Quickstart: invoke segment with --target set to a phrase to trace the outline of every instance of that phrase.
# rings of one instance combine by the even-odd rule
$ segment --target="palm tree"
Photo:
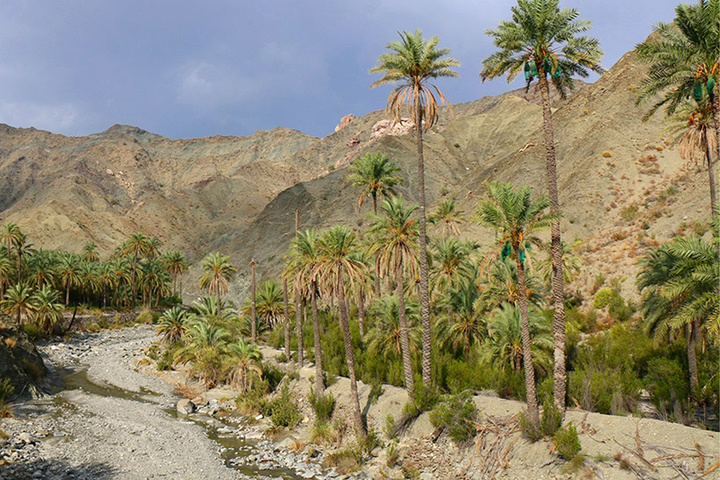
[[[375,321],[373,326],[368,333],[368,351],[382,356],[386,361],[402,356],[402,347],[400,321],[400,312],[398,296],[393,293],[374,300],[369,310]],[[410,352],[415,354],[419,349],[421,342],[421,333],[418,322],[419,318],[418,305],[416,301],[408,300],[405,304],[405,310],[404,315],[409,322],[408,333]]]
[[[369,73],[382,73],[383,77],[371,84],[371,88],[390,83],[396,85],[388,98],[387,111],[396,122],[401,120],[405,103],[410,109],[414,123],[417,140],[418,171],[419,229],[420,261],[420,296],[423,339],[422,374],[424,385],[429,386],[431,382],[431,336],[426,214],[426,206],[424,172],[423,131],[427,132],[439,119],[438,98],[443,105],[447,99],[431,81],[438,78],[459,76],[453,68],[460,66],[456,59],[445,57],[450,53],[449,49],[437,48],[440,39],[436,36],[428,40],[424,39],[419,29],[413,33],[405,32],[400,33],[401,41],[390,41],[386,47],[390,52],[381,55],[376,66],[371,69]]]
[[[161,260],[155,258],[147,261],[142,265],[140,283],[143,294],[143,301],[152,309],[154,299],[158,300],[170,293],[170,286],[171,278],[169,274],[162,264]]]
[[[13,264],[6,255],[0,253],[0,299],[4,296],[6,290],[10,284],[10,281],[13,269]]]
[[[540,245],[542,241],[533,236],[536,231],[549,227],[557,218],[556,214],[545,212],[550,205],[550,200],[545,196],[533,201],[529,187],[522,187],[516,191],[511,184],[494,181],[488,185],[488,199],[478,207],[478,217],[482,223],[496,230],[498,237],[498,246],[514,258],[517,267],[518,287],[518,300],[521,317],[523,352],[528,411],[528,418],[535,426],[539,425],[538,406],[532,356],[529,323],[529,305],[526,282],[525,263],[528,245],[533,244]]]
[[[41,288],[45,285],[52,284],[55,276],[55,269],[58,257],[55,252],[46,250],[39,250],[31,256],[28,262],[29,278],[30,283],[37,288]]]
[[[48,334],[52,334],[56,325],[62,322],[62,305],[59,301],[59,293],[49,285],[45,284],[32,295],[31,302],[34,315],[34,320],[37,325]]]
[[[647,119],[660,108],[664,106],[668,115],[672,115],[678,107],[688,98],[692,97],[700,104],[706,102],[713,105],[716,134],[716,156],[720,158],[720,94],[718,90],[720,83],[720,0],[699,0],[696,5],[687,5],[681,4],[676,7],[676,16],[673,23],[660,23],[654,28],[655,38],[651,38],[636,47],[638,57],[650,64],[648,75],[640,85],[638,103],[650,100],[655,102],[645,117]]]
[[[85,303],[89,305],[91,295],[97,291],[98,287],[96,272],[97,265],[93,263],[81,260],[78,266],[78,279],[77,284],[81,289],[85,296]]]
[[[131,283],[132,297],[131,301],[134,309],[135,307],[137,296],[137,271],[140,258],[149,255],[153,247],[147,237],[141,233],[134,233],[127,239],[121,247],[121,251],[122,255],[128,255],[132,256],[131,269]]]
[[[703,332],[717,339],[720,331],[720,298],[718,291],[720,262],[716,245],[703,241],[701,237],[677,237],[669,243],[652,250],[640,261],[641,270],[637,280],[638,287],[643,294],[641,308],[645,321],[647,330],[657,338],[666,338],[683,333],[687,333],[687,351],[691,388],[696,389],[699,383],[696,355],[697,342]]]
[[[684,160],[698,163],[698,159],[702,157],[707,166],[709,177],[711,212],[718,212],[718,207],[714,171],[712,161],[712,151],[717,151],[717,137],[712,134],[714,119],[713,107],[708,98],[704,97],[700,102],[685,100],[670,117],[673,123],[668,129],[677,135],[674,140],[679,144],[678,151]]]
[[[452,235],[458,236],[460,233],[459,227],[464,223],[463,217],[463,213],[457,206],[454,199],[441,201],[438,205],[437,209],[429,216],[428,220],[431,224],[439,226],[442,233],[443,238],[447,238]]]
[[[5,243],[8,260],[10,257],[10,253],[13,248],[25,242],[25,236],[20,229],[17,224],[10,222],[5,222],[0,229],[0,242]],[[19,283],[20,274],[19,269],[17,272],[17,279]]]
[[[317,230],[311,229],[304,232],[298,232],[291,242],[287,260],[285,276],[293,281],[293,289],[297,298],[304,296],[310,298],[313,326],[315,366],[315,392],[319,395],[324,391],[324,383],[323,358],[321,346],[321,337],[317,306],[318,288],[318,279],[316,268],[319,262],[318,239]],[[299,301],[297,301],[296,312],[297,318],[298,356],[302,357],[302,325],[301,321],[302,315]]]
[[[251,304],[251,311],[250,315],[251,325],[251,339],[253,343],[257,343],[257,325],[256,302],[256,263],[254,259],[251,259],[250,265],[251,267],[251,296],[250,300]]]
[[[235,362],[232,368],[231,377],[231,381],[238,389],[241,394],[252,388],[252,379],[249,374],[254,373],[260,377],[262,374],[262,370],[258,363],[262,360],[262,354],[257,344],[251,343],[247,343],[244,339],[240,338],[237,342],[229,345],[228,352],[235,357]]]
[[[494,38],[494,45],[501,50],[483,60],[483,67],[480,76],[483,81],[505,75],[509,84],[524,69],[528,87],[537,76],[542,102],[543,124],[547,177],[551,212],[557,215],[560,210],[557,177],[556,156],[548,78],[564,99],[566,90],[573,87],[572,75],[588,76],[588,69],[600,73],[604,72],[599,63],[602,53],[597,39],[578,35],[590,29],[590,21],[578,20],[579,12],[574,9],[559,9],[559,0],[518,0],[517,6],[511,8],[513,20],[501,22],[497,29],[488,29],[485,33]],[[553,276],[552,291],[554,310],[553,330],[554,334],[554,402],[564,412],[566,391],[565,350],[565,322],[562,247],[559,215],[551,228],[551,249],[553,261]]]
[[[97,271],[98,290],[102,292],[102,306],[104,309],[107,305],[108,292],[117,289],[120,283],[115,271],[113,263],[101,263]]]
[[[394,275],[397,288],[399,319],[405,382],[405,387],[409,393],[414,392],[414,379],[408,332],[408,325],[405,313],[405,270],[413,277],[417,276],[418,263],[417,258],[417,248],[418,226],[415,219],[410,218],[417,209],[416,205],[405,206],[401,197],[393,197],[383,201],[381,208],[384,215],[374,215],[373,223],[368,232],[373,241],[372,251],[377,253],[382,275]]]
[[[162,255],[162,262],[164,267],[172,277],[173,281],[173,293],[174,295],[178,293],[177,282],[178,284],[178,277],[187,271],[190,265],[185,256],[180,251],[174,250],[166,253]]]
[[[508,256],[504,258],[495,258],[489,271],[481,286],[480,301],[486,311],[499,307],[504,303],[517,303],[519,299],[518,273],[516,263],[512,257]],[[526,292],[529,302],[537,306],[542,306],[545,302],[543,284],[539,281],[538,276],[533,275],[531,271],[525,271]]]
[[[205,257],[201,262],[204,271],[200,278],[200,287],[208,290],[208,295],[216,295],[217,312],[221,311],[221,305],[220,296],[228,293],[229,287],[229,280],[233,279],[237,271],[235,267],[228,262],[229,257],[217,252],[212,252]]]
[[[522,321],[519,308],[515,304],[504,303],[493,311],[488,320],[488,337],[483,344],[481,360],[485,363],[497,369],[505,371],[509,368],[516,372],[522,371],[524,358],[521,329]],[[541,313],[532,307],[529,311],[529,328],[532,339],[531,344],[531,349],[533,357],[533,366],[543,370],[548,369],[552,362],[550,352],[553,347],[553,340],[550,326]]]
[[[431,292],[441,295],[447,293],[450,289],[458,286],[464,281],[473,277],[476,273],[470,258],[470,254],[473,248],[469,245],[452,238],[445,238],[433,243],[432,262],[430,273]]]
[[[449,295],[444,298],[442,304],[446,305],[445,313],[440,316],[439,320],[435,325],[438,340],[447,348],[451,348],[456,352],[461,351],[465,358],[469,357],[472,348],[480,344],[487,334],[487,328],[484,315],[478,304],[479,294],[478,287],[474,279],[468,279],[461,282],[457,287],[450,290]]]
[[[189,317],[187,312],[176,306],[164,311],[159,320],[158,326],[156,329],[156,334],[162,335],[162,342],[166,344],[173,344],[179,342],[183,337],[189,325]]]
[[[402,182],[402,178],[397,175],[400,171],[399,167],[384,154],[367,152],[363,156],[356,159],[350,168],[351,172],[348,178],[354,185],[363,188],[357,200],[358,211],[367,197],[371,197],[373,204],[373,213],[377,214],[378,207],[377,203],[379,195],[385,197],[395,194],[394,187]],[[380,277],[379,266],[376,258],[375,274],[375,296],[380,297]]]
[[[264,330],[268,328],[274,328],[283,316],[283,297],[277,282],[271,280],[261,283],[255,304],[256,314],[262,324],[258,326],[258,330]],[[252,303],[249,298],[243,306],[242,313],[245,315],[251,315]]]
[[[223,355],[227,352],[230,335],[228,331],[222,327],[200,320],[193,323],[186,331],[186,344],[176,353],[176,363],[191,363],[190,373],[200,378],[204,385],[209,388],[216,384],[220,379],[223,368]]]
[[[349,373],[352,402],[356,432],[360,441],[364,440],[367,434],[360,407],[357,387],[354,352],[352,345],[346,301],[346,282],[352,286],[358,279],[367,274],[367,266],[353,258],[351,253],[358,246],[357,237],[347,226],[337,225],[322,232],[317,241],[318,259],[313,271],[313,276],[317,279],[319,288],[327,295],[332,296],[337,300],[340,326],[343,336],[347,364]]]
[[[17,326],[21,325],[22,318],[27,316],[33,311],[34,307],[32,299],[33,292],[31,288],[24,284],[15,284],[8,289],[0,303],[0,307],[10,316],[15,316]]]
[[[85,243],[83,247],[83,254],[82,259],[88,262],[96,262],[100,259],[96,251],[98,247],[94,242],[90,241]]]
[[[79,256],[72,254],[65,254],[60,257],[58,265],[58,269],[57,273],[62,286],[65,290],[65,307],[69,306],[70,292],[71,288],[81,283],[80,263],[81,263]]]

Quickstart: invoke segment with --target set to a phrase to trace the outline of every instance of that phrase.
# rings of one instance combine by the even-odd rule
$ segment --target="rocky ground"
[[[14,418],[1,419],[0,428],[9,438],[0,439],[0,480],[38,479],[102,479],[125,480],[152,479],[185,479],[306,478],[329,479],[339,477],[335,472],[322,470],[302,454],[291,454],[279,451],[270,441],[261,441],[257,427],[246,428],[225,423],[206,415],[178,419],[174,414],[178,401],[175,386],[136,368],[144,348],[154,337],[151,326],[107,331],[96,334],[80,334],[68,342],[52,343],[40,348],[51,374],[48,388],[58,390],[65,377],[65,389],[38,399],[14,404]],[[232,468],[224,462],[236,454],[251,460],[235,461],[245,469]],[[218,402],[210,402],[204,411],[211,413]]]
[[[306,416],[298,428],[272,440],[265,437],[269,426],[263,419],[247,419],[239,415],[222,415],[223,411],[232,410],[235,403],[227,400],[233,392],[214,390],[187,401],[176,394],[177,384],[183,377],[176,372],[162,377],[143,361],[143,351],[154,338],[151,326],[76,335],[71,341],[51,343],[40,348],[50,372],[47,396],[14,405],[15,417],[0,420],[0,428],[8,437],[0,439],[0,480],[41,479],[242,479],[335,480],[416,478],[420,480],[536,479],[598,478],[603,480],[720,479],[720,438],[717,433],[645,418],[610,416],[570,410],[566,419],[576,425],[584,456],[575,464],[559,460],[550,441],[527,442],[518,429],[518,415],[524,404],[478,394],[473,399],[480,413],[476,437],[464,445],[457,445],[444,435],[438,435],[425,412],[397,439],[386,438],[384,425],[388,415],[398,416],[408,397],[403,389],[386,385],[377,399],[369,403],[370,386],[358,383],[369,426],[381,440],[363,466],[363,472],[350,476],[320,466],[327,457],[349,445],[313,445],[312,440],[312,412],[306,400],[315,368],[304,366],[290,387]],[[340,377],[329,389],[338,402],[334,419],[348,425],[349,381]],[[266,359],[278,352],[263,347]]]

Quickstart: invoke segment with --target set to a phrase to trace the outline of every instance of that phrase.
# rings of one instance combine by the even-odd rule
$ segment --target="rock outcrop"
[[[4,327],[0,323],[0,381],[10,379],[11,383],[14,388],[13,396],[34,395],[38,392],[38,384],[47,372],[42,359],[34,344],[28,338],[22,329],[14,327]]]

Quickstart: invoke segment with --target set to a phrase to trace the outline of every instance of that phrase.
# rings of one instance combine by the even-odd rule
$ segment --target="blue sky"
[[[380,77],[368,73],[389,41],[397,39],[397,31],[421,29],[426,36],[439,35],[441,47],[447,47],[461,63],[460,78],[442,80],[438,84],[452,103],[464,102],[510,89],[502,78],[482,85],[478,76],[482,59],[494,52],[491,40],[483,32],[510,17],[511,0],[462,1],[394,0],[343,1],[336,0],[4,0],[0,17],[0,122],[19,127],[34,127],[67,135],[84,135],[99,132],[117,123],[132,125],[172,138],[188,138],[215,135],[251,135],[255,130],[286,126],[320,137],[330,134],[341,117],[349,112],[359,116],[384,107],[390,86],[368,89],[371,82]],[[575,8],[594,25],[589,34],[598,38],[605,53],[602,64],[608,68],[647,36],[658,21],[672,21],[677,0],[561,0],[561,6]]]

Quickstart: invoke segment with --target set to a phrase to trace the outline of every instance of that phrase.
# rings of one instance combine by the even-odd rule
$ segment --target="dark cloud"
[[[329,133],[344,113],[360,115],[383,107],[390,87],[368,89],[374,78],[368,73],[387,42],[396,38],[398,31],[420,28],[427,36],[439,35],[442,42],[462,64],[459,78],[438,82],[452,102],[463,102],[509,89],[502,80],[481,84],[477,75],[483,58],[494,51],[490,40],[483,32],[510,16],[510,0],[433,2],[422,0],[377,0],[361,2],[271,0],[266,2],[240,2],[236,0],[125,0],[121,2],[82,0],[51,2],[36,0],[7,0],[0,23],[0,121],[16,126],[31,126],[69,135],[83,135],[100,131],[116,123],[132,124],[171,137],[196,137],[216,134],[247,135],[258,129],[288,126],[320,137]],[[598,37],[606,54],[603,64],[608,67],[647,36],[656,22],[672,20],[675,1],[662,0],[604,1],[580,0],[561,4],[579,9],[582,18],[593,21],[592,35]]]

